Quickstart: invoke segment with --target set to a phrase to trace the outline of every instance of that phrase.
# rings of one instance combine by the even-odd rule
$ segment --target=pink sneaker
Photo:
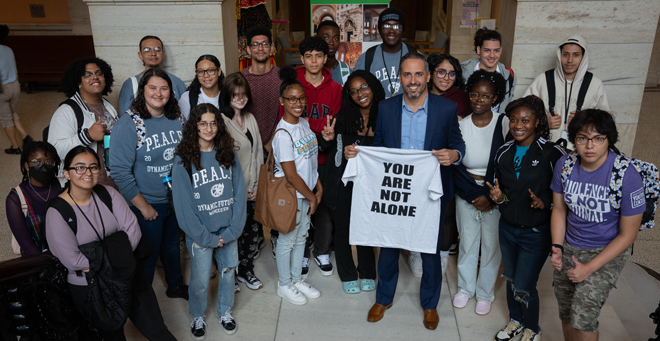
[[[469,299],[469,297],[461,293],[457,293],[454,297],[453,302],[453,306],[457,308],[463,308],[466,306]]]
[[[488,314],[491,308],[491,302],[485,301],[477,301],[476,307],[475,309],[475,313],[479,315],[484,315]]]

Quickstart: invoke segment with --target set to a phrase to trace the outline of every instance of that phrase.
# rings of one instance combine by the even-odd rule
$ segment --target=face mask
[[[33,178],[37,181],[42,184],[49,184],[51,180],[55,177],[55,173],[57,169],[54,166],[42,165],[39,167],[34,167],[36,166],[29,167],[29,176]]]

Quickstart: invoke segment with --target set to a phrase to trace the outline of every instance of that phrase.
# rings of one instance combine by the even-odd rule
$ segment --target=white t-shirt
[[[475,126],[472,120],[473,113],[459,121],[460,130],[466,145],[466,150],[465,155],[462,160],[462,164],[466,167],[469,173],[480,176],[486,176],[493,136],[499,116],[499,115],[505,115],[494,112],[490,123],[484,127],[479,127]],[[502,134],[505,139],[509,129],[509,119],[505,116],[502,121]]]
[[[189,91],[186,91],[180,98],[178,104],[180,108],[182,114],[187,122],[191,108],[189,98]],[[200,86],[200,94],[198,98],[198,105],[201,104],[208,103],[213,105],[219,109],[219,99],[221,92],[217,96],[212,98],[207,96],[204,92]]]
[[[272,143],[274,160],[274,177],[281,177],[285,176],[280,164],[284,162],[294,161],[297,173],[311,190],[315,188],[318,177],[318,142],[308,123],[305,119],[300,119],[298,124],[291,124],[281,119],[276,127],[276,131]],[[297,191],[297,198],[305,198],[301,193]],[[280,127],[287,131],[277,131]]]
[[[378,147],[357,147],[360,151],[355,158],[349,159],[342,178],[345,185],[349,180],[354,182],[351,210],[349,241],[351,245],[397,248],[426,253],[436,253],[441,211],[441,203],[440,198],[443,194],[440,166],[436,157],[432,156],[430,151],[423,151]]]

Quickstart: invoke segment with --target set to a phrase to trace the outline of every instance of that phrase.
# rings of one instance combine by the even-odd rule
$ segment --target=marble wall
[[[226,74],[238,71],[236,25],[234,1],[220,0],[84,0],[89,7],[91,27],[97,56],[104,59],[112,66],[115,83],[109,99],[113,105],[117,105],[119,91],[124,80],[142,71],[144,67],[138,56],[139,40],[146,35],[156,35],[163,41],[166,55],[163,66],[165,70],[178,76],[188,85],[194,77],[194,63],[201,54],[212,54],[218,57]]]
[[[660,13],[660,0],[631,0],[599,1],[577,0],[572,1],[518,0],[517,4],[511,63],[512,67],[517,74],[516,96],[521,96],[537,75],[544,71],[555,67],[557,45],[566,38],[577,33],[582,35],[588,43],[589,57],[589,69],[596,76],[603,80],[611,111],[615,116],[620,135],[620,141],[617,145],[623,152],[631,154],[640,109]]]
[[[655,43],[654,41],[653,49],[649,66],[649,70],[647,76],[646,87],[658,87],[660,84],[660,21],[659,25],[656,30]]]

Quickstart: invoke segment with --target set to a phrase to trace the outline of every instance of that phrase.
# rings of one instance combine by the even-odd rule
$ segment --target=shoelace
[[[204,320],[202,317],[198,317],[194,319],[191,324],[191,328],[193,325],[195,329],[202,329],[206,325]]]
[[[317,257],[322,265],[325,265],[330,263],[329,259],[329,255],[319,255]]]
[[[230,311],[227,311],[226,314],[221,317],[221,321],[222,321],[227,323],[235,321],[234,320],[232,316]]]
[[[520,340],[532,340],[532,337],[535,335],[531,329],[525,329],[523,332],[522,336]]]
[[[297,282],[297,284],[309,289],[310,287],[311,289],[311,285],[307,283],[306,283],[304,279],[301,279],[301,280]]]
[[[509,334],[519,327],[519,323],[515,323],[511,321],[510,321],[504,330],[507,334]]]

